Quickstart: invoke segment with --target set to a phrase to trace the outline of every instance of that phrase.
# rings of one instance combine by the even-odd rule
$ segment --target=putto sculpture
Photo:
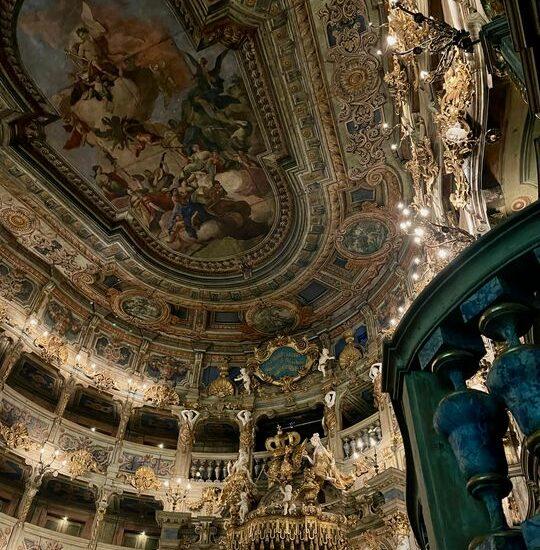
[[[335,359],[335,356],[331,356],[328,348],[323,348],[318,360],[317,370],[321,372],[323,375],[323,377],[326,377],[326,366],[328,362],[329,361]]]

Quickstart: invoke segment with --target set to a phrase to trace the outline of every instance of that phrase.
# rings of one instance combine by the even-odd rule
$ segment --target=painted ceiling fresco
[[[384,298],[403,289],[402,267],[408,259],[397,229],[396,205],[406,193],[397,161],[381,123],[392,128],[394,114],[384,87],[382,63],[374,48],[379,41],[378,15],[369,2],[344,0],[209,1],[205,0],[25,0],[0,5],[0,19],[7,31],[0,49],[0,99],[7,146],[0,150],[0,245],[4,230],[28,255],[0,249],[0,258],[15,266],[8,287],[22,308],[39,301],[43,306],[37,315],[43,327],[71,344],[89,349],[95,361],[123,371],[133,370],[180,389],[199,382],[199,374],[218,364],[218,356],[241,356],[248,347],[281,335],[319,334],[328,328],[329,347],[342,339],[344,331],[374,319]],[[216,356],[195,367],[194,352],[199,342]],[[57,283],[54,293],[42,300],[39,293],[54,271]],[[41,266],[25,284],[18,274],[29,274],[37,262]],[[233,357],[234,370],[243,362]]]
[[[267,236],[273,224],[276,205],[272,186],[258,158],[264,150],[264,142],[241,76],[234,52],[220,45],[205,49],[204,54],[197,53],[176,17],[165,3],[152,0],[29,0],[23,4],[19,17],[18,38],[22,60],[28,72],[61,118],[46,127],[47,142],[59,153],[107,199],[117,213],[128,212],[137,219],[150,235],[168,248],[184,255],[213,259],[238,255],[252,248]]]

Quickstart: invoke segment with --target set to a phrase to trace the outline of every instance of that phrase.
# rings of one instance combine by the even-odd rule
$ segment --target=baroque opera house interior
[[[540,55],[540,5],[538,0],[0,0],[0,550],[540,550]]]

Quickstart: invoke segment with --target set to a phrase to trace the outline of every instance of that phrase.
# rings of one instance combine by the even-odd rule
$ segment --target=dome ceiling
[[[362,2],[336,1],[330,11],[323,2],[307,2],[288,9],[276,2],[230,0],[225,2],[126,0],[27,0],[2,6],[2,20],[13,31],[2,46],[4,91],[3,140],[9,145],[1,155],[0,220],[6,231],[4,241],[14,237],[21,247],[9,260],[29,272],[27,249],[31,251],[37,279],[45,279],[50,265],[58,281],[45,313],[53,326],[61,319],[64,336],[77,335],[94,314],[115,322],[107,330],[118,338],[123,329],[162,332],[170,337],[233,342],[264,340],[273,335],[340,325],[363,305],[371,305],[374,319],[387,291],[400,286],[399,267],[404,251],[395,226],[395,204],[404,193],[383,123],[392,116],[383,91],[382,74],[369,14]]]

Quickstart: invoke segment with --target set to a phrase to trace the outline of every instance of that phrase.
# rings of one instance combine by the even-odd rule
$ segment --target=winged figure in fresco
[[[188,96],[190,99],[201,98],[209,102],[217,109],[222,109],[233,103],[239,103],[238,99],[229,95],[224,93],[224,80],[221,75],[221,67],[224,59],[230,50],[226,49],[216,57],[213,68],[208,68],[208,61],[205,57],[201,57],[200,61],[187,52],[182,52],[194,69],[192,73],[195,81],[195,84],[190,91]]]
[[[151,17],[142,17],[139,0],[44,0],[45,8],[27,8],[21,19],[25,34],[30,37],[30,48],[52,47],[67,56],[69,69],[50,98],[61,116],[64,131],[51,135],[51,141],[93,181],[96,190],[107,198],[118,211],[128,210],[158,240],[172,250],[187,254],[230,255],[245,251],[269,233],[275,215],[275,204],[270,183],[258,155],[265,151],[265,144],[235,59],[228,49],[209,48],[203,57],[190,49],[190,40],[181,32],[172,35],[167,9],[162,12],[152,3]],[[49,78],[48,65],[39,68],[43,79]],[[60,19],[64,22],[59,32],[53,24]]]

